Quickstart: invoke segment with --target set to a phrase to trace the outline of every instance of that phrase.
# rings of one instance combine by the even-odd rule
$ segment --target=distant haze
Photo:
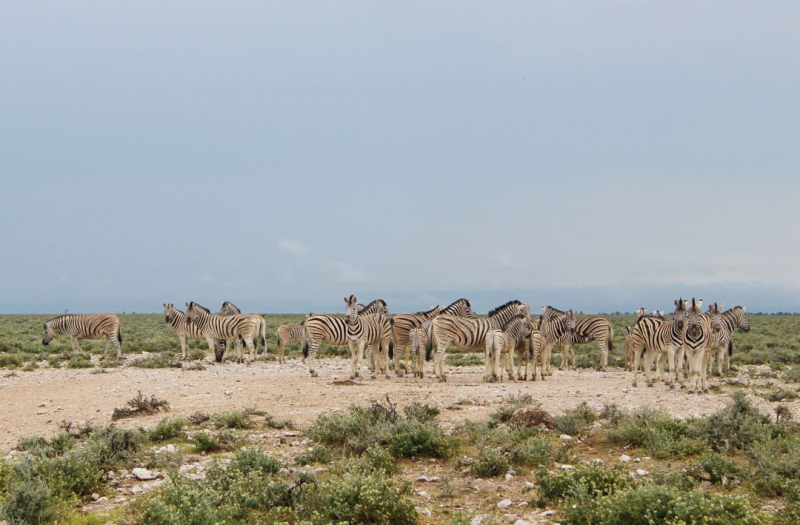
[[[195,300],[215,310],[227,299],[252,312],[343,311],[343,295],[356,294],[363,302],[382,296],[394,312],[419,310],[466,296],[481,313],[511,298],[586,311],[630,311],[639,306],[669,310],[675,297],[692,295],[760,311],[800,311],[800,4],[796,2],[349,2],[176,2],[13,2],[0,9],[0,247],[0,313],[160,311],[162,303]]]

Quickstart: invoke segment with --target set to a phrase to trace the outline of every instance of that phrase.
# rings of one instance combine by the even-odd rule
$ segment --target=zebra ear
[[[746,312],[746,306],[743,306],[741,307],[743,312]]]
[[[347,304],[349,304],[349,300],[346,296],[344,299],[344,302]]]
[[[186,302],[185,305],[188,309],[191,305],[191,303],[190,302]]]
[[[543,305],[541,308],[542,311],[544,312],[546,310],[546,306]]]
[[[725,308],[725,303],[721,303],[723,304],[719,305],[718,309],[721,311],[723,311]]]
[[[700,309],[702,307],[703,303],[703,299],[699,299],[697,302],[697,308]]]

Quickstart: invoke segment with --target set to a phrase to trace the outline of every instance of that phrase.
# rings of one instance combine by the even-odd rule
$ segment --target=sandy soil
[[[147,396],[152,394],[169,402],[172,415],[188,415],[200,410],[209,414],[238,408],[257,407],[275,416],[288,418],[302,427],[323,413],[389,395],[392,401],[403,405],[413,401],[434,403],[442,408],[441,420],[446,424],[485,417],[507,395],[529,393],[552,413],[559,413],[585,400],[596,409],[613,402],[624,408],[648,406],[661,407],[676,416],[688,417],[713,412],[725,406],[728,399],[728,389],[705,395],[693,395],[658,384],[653,388],[632,388],[632,374],[624,371],[595,372],[591,370],[557,372],[546,381],[492,384],[482,382],[482,367],[451,367],[448,383],[441,384],[431,377],[416,380],[412,377],[370,380],[365,378],[353,384],[347,380],[349,360],[330,359],[319,362],[320,378],[311,378],[299,360],[284,365],[261,361],[248,366],[235,364],[210,365],[204,370],[118,368],[99,374],[84,370],[42,368],[37,371],[3,375],[0,379],[0,451],[9,451],[22,436],[56,434],[59,421],[87,420],[99,425],[110,424],[113,408],[122,406],[140,390]],[[165,416],[156,415],[119,421],[120,426],[151,426]],[[758,396],[753,400],[766,412],[772,412],[771,405]]]

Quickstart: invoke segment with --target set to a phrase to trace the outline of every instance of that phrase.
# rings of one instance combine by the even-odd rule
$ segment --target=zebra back
[[[238,315],[242,313],[240,309],[230,301],[226,301],[222,303],[221,308],[219,312],[220,315]]]
[[[224,316],[216,314],[212,314],[208,309],[194,302],[191,302],[187,304],[186,318],[188,325],[197,325],[197,330],[205,336],[209,336],[215,339],[224,339],[228,340],[240,338],[252,340],[253,336],[256,335],[257,321],[252,317],[248,315],[236,315]]]

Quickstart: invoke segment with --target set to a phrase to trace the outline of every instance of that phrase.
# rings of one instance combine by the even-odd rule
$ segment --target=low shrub
[[[655,457],[661,459],[691,455],[701,452],[706,448],[702,440],[690,436],[690,429],[687,423],[676,420],[664,411],[645,408],[629,414],[615,415],[616,424],[611,427],[608,436],[609,441],[614,444],[639,447],[647,450]]]
[[[174,355],[168,352],[158,352],[131,361],[128,366],[138,368],[149,369],[172,368],[182,368],[182,363],[174,357]]]
[[[571,504],[583,504],[602,496],[606,496],[633,486],[634,482],[628,473],[620,469],[612,469],[596,465],[581,465],[572,470],[563,470],[553,474],[544,469],[540,469],[537,473],[537,485],[538,499],[536,503],[541,506],[564,502]]]
[[[708,452],[701,457],[699,461],[700,466],[707,476],[708,481],[714,484],[722,483],[725,480],[732,480],[739,476],[741,472],[739,465],[726,456],[715,452]]]
[[[576,436],[582,432],[598,418],[593,411],[584,401],[574,409],[566,411],[564,414],[556,416],[553,422],[553,429],[563,434],[567,434],[572,436]]]
[[[194,443],[197,452],[204,453],[223,451],[230,451],[239,448],[245,441],[230,430],[223,430],[214,434],[202,432],[194,435],[192,439]]]
[[[115,408],[112,414],[112,420],[136,416],[137,415],[148,415],[156,413],[162,410],[169,410],[169,403],[165,400],[156,398],[153,394],[149,399],[142,395],[141,391],[138,391],[137,396],[126,402],[126,406]]]
[[[23,366],[24,361],[21,355],[14,353],[0,353],[0,368],[9,368],[13,369]]]
[[[568,522],[578,525],[602,523],[608,525],[650,525],[656,523],[702,523],[706,525],[765,525],[772,522],[772,516],[751,506],[747,500],[741,497],[709,494],[700,490],[685,491],[676,488],[650,484],[646,484],[626,490],[618,490],[607,496],[564,507]]]
[[[539,405],[534,400],[532,396],[528,394],[522,394],[520,395],[513,395],[504,399],[500,407],[489,415],[489,426],[495,426],[509,422],[515,412],[519,409],[526,407]]]
[[[490,448],[486,448],[481,451],[477,460],[472,466],[470,470],[473,475],[480,478],[488,478],[502,476],[506,474],[510,468],[510,462],[508,457],[501,452]]]
[[[177,417],[175,418],[166,418],[161,420],[154,428],[149,431],[149,440],[156,442],[161,442],[178,438],[183,436],[183,428],[187,426],[189,423],[187,419],[182,417]]]
[[[239,429],[250,429],[254,427],[255,423],[250,418],[246,411],[231,411],[214,415],[211,419],[212,422],[216,428]]]
[[[69,360],[66,367],[73,369],[94,368],[94,365],[88,357],[82,354],[74,354]]]
[[[277,418],[267,413],[264,418],[264,426],[268,428],[279,430],[284,429],[291,429],[295,428],[291,420],[283,418]]]
[[[774,428],[771,424],[770,417],[762,414],[747,398],[743,391],[739,390],[732,394],[732,402],[724,409],[701,419],[693,421],[690,429],[690,433],[704,440],[709,447],[716,451],[743,450],[749,449],[754,443],[766,441],[772,437]]]

